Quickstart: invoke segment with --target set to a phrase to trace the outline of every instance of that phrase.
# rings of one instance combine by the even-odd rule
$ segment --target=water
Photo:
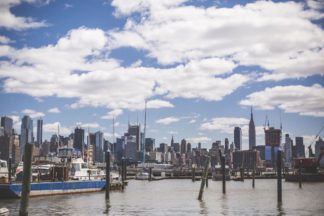
[[[145,215],[184,215],[188,216],[195,215],[303,215],[324,215],[324,183],[304,183],[302,189],[298,189],[298,183],[291,183],[283,182],[283,203],[280,207],[277,204],[276,180],[256,180],[256,186],[253,190],[251,180],[246,180],[243,182],[238,182],[232,181],[226,182],[226,195],[222,194],[222,182],[209,181],[209,186],[204,192],[203,201],[197,201],[200,185],[199,181],[193,182],[190,180],[166,180],[150,182],[131,180],[126,188],[124,192],[111,192],[109,202],[105,202],[105,196],[104,192],[69,195],[61,195],[46,197],[35,197],[30,199],[29,215],[33,216],[54,215]],[[10,209],[11,215],[18,215],[19,210],[20,200],[0,200],[0,207],[5,207]]]

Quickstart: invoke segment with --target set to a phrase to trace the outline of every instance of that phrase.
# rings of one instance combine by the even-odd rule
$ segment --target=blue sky
[[[264,144],[263,126],[267,114],[272,126],[279,128],[281,115],[284,132],[293,136],[304,136],[307,146],[324,123],[324,24],[323,1],[239,1],[139,0],[87,1],[31,0],[6,0],[0,2],[0,115],[11,115],[20,134],[20,120],[25,113],[31,115],[34,119],[43,118],[46,139],[56,132],[58,123],[63,134],[69,135],[77,124],[93,132],[99,130],[103,131],[108,139],[112,140],[112,118],[115,117],[116,137],[126,132],[128,120],[133,124],[138,121],[143,124],[145,99],[148,103],[147,136],[156,138],[156,143],[170,142],[172,134],[177,142],[186,137],[194,146],[201,141],[205,147],[209,147],[213,141],[228,138],[233,142],[233,130],[236,125],[243,128],[243,148],[248,149],[247,131],[251,105],[253,106],[257,135],[257,144]]]

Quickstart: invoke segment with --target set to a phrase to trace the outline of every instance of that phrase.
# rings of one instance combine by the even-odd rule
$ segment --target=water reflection
[[[199,202],[200,210],[200,215],[208,215],[208,210],[205,202],[203,201],[199,201],[200,203]]]
[[[277,206],[278,215],[277,213],[278,216],[286,215],[282,206],[282,203],[278,203]]]
[[[103,214],[108,215],[109,215],[109,211],[111,206],[110,204],[110,200],[108,199],[109,200],[105,200],[105,209],[103,213]]]
[[[221,200],[222,201],[221,204],[221,215],[227,215],[229,214],[228,207],[228,203],[227,199],[226,194],[223,194]]]

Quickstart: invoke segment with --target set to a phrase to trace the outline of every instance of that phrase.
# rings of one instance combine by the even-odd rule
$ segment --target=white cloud
[[[249,124],[249,119],[244,118],[226,117],[222,117],[218,118],[213,118],[212,120],[201,124],[200,129],[205,130],[218,130],[228,134],[232,134],[235,126],[241,127],[245,126]]]
[[[76,125],[82,128],[88,129],[89,128],[94,129],[102,127],[96,122],[91,123],[87,123],[77,122]]]
[[[21,127],[21,120],[19,116],[15,115],[10,115],[7,117],[10,117],[13,121],[13,128],[14,128],[16,132],[20,131]]]
[[[40,112],[30,109],[24,109],[22,112],[23,114],[28,115],[32,118],[37,118],[44,117],[45,115],[44,113]]]
[[[12,42],[13,41],[9,40],[11,39],[5,36],[0,35],[0,44],[8,44]]]
[[[72,130],[66,127],[61,126],[59,122],[53,122],[55,123],[51,123],[43,124],[43,132],[48,133],[53,133],[57,134],[58,133],[58,129],[59,127],[59,131],[60,135],[65,135],[65,136],[70,134],[72,131]]]
[[[178,122],[180,119],[175,117],[170,116],[172,117],[168,117],[156,120],[156,123],[161,124],[168,125],[172,123]]]
[[[61,112],[59,108],[55,107],[52,108],[47,111],[50,113],[60,113]]]
[[[173,108],[174,106],[174,105],[167,101],[156,99],[152,100],[151,100],[147,102],[147,108],[151,109],[166,108]]]
[[[202,143],[202,144],[210,142],[212,140],[208,137],[204,136],[201,136],[197,137],[191,137],[186,139],[188,143],[189,142],[193,144]]]
[[[246,99],[240,101],[240,105],[245,106],[252,106],[260,109],[269,110],[273,109],[277,107],[289,113],[297,113],[301,115],[324,117],[324,88],[319,84],[311,86],[294,85],[288,86],[278,86],[271,88],[267,88],[264,90],[257,92],[255,92],[247,96]]]
[[[188,122],[191,124],[196,123],[196,119],[192,119]]]
[[[34,19],[30,17],[19,17],[12,13],[11,8],[20,4],[24,2],[25,3],[31,3],[39,5],[47,4],[51,1],[30,0],[25,1],[23,0],[4,0],[6,1],[1,1],[0,6],[0,27],[3,27],[9,29],[18,30],[22,30],[26,29],[44,27],[49,25],[44,21],[37,21]]]
[[[64,6],[65,9],[72,8],[74,6],[71,4],[65,3]]]
[[[104,116],[100,117],[103,119],[111,119],[116,118],[123,113],[123,110],[119,109],[114,109],[116,110],[113,110],[109,112]]]
[[[110,31],[110,46],[112,50],[121,47],[130,47],[148,51],[148,57],[155,58],[161,64],[171,64],[195,61],[199,63],[206,59],[218,58],[231,56],[232,59],[240,65],[258,65],[268,71],[260,80],[275,80],[310,76],[314,74],[323,74],[324,69],[323,56],[324,30],[311,21],[323,18],[324,14],[317,10],[324,5],[318,1],[307,1],[308,9],[303,2],[286,2],[258,1],[244,5],[237,5],[231,8],[209,7],[197,7],[181,3],[189,1],[163,1],[140,0],[130,2],[123,0],[114,0],[112,4],[116,9],[117,13],[123,15],[129,15],[133,13],[140,13],[141,19],[136,19],[129,18],[123,29]]]

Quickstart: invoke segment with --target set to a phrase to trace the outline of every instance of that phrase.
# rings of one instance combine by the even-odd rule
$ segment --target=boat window
[[[87,164],[86,163],[82,163],[82,168],[87,168]]]
[[[6,168],[6,163],[4,162],[0,162],[0,167],[2,168]]]
[[[74,171],[80,171],[80,164],[72,164],[72,169],[74,169]]]

